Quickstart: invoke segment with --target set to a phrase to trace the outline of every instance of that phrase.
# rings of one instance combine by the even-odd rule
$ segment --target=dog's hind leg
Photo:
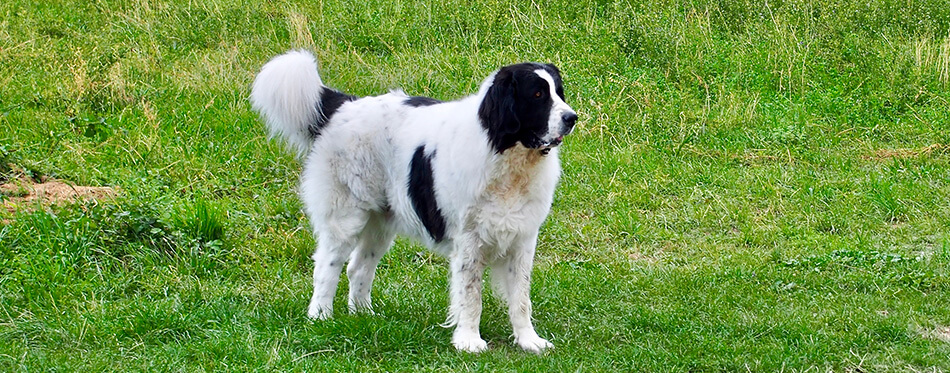
[[[326,224],[315,225],[315,231],[318,231],[318,246],[312,257],[314,261],[313,283],[314,291],[308,309],[308,317],[315,319],[327,319],[332,317],[333,305],[333,299],[338,286],[343,266],[347,258],[357,245],[359,236],[367,222],[367,213],[362,210],[351,210],[346,214],[337,214],[325,220]]]
[[[371,291],[376,269],[382,257],[392,245],[395,234],[387,221],[387,217],[382,213],[372,213],[366,226],[360,236],[357,249],[352,252],[347,268],[347,275],[349,282],[349,293],[348,304],[350,312],[356,313],[361,311],[372,313]]]

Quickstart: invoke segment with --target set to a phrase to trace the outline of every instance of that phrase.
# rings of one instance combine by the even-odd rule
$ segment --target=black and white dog
[[[530,280],[539,228],[549,211],[560,170],[557,147],[574,126],[578,116],[565,101],[559,69],[549,64],[525,63],[502,67],[484,80],[478,93],[455,101],[443,102],[428,97],[411,97],[398,90],[379,96],[358,98],[324,86],[311,53],[293,50],[266,63],[252,85],[251,101],[254,109],[262,115],[272,136],[280,137],[304,159],[299,191],[318,241],[314,259],[314,291],[307,314],[313,319],[331,318],[333,300],[344,262],[349,282],[349,307],[352,312],[371,309],[370,292],[378,262],[391,246],[396,232],[413,237],[449,259],[450,267],[450,308],[446,326],[456,326],[451,342],[461,351],[478,352],[488,348],[479,331],[483,272],[490,266],[493,283],[508,306],[515,342],[526,351],[539,352],[554,346],[535,332],[531,319]]]

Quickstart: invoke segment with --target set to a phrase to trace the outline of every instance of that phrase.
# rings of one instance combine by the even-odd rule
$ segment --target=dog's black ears
[[[503,68],[495,75],[493,83],[489,88],[479,108],[478,114],[483,127],[487,130],[489,139],[496,152],[501,153],[515,143],[511,135],[516,134],[520,129],[521,125],[514,111],[515,99],[516,77],[512,70]]]

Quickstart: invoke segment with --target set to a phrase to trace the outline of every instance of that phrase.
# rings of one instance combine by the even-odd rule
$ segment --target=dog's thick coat
[[[489,266],[498,292],[507,303],[516,344],[535,353],[554,346],[535,332],[531,319],[530,280],[539,228],[549,211],[560,170],[557,146],[573,128],[577,116],[565,102],[560,73],[553,65],[529,63],[506,66],[491,74],[482,84],[478,93],[455,101],[444,102],[424,97],[410,97],[399,91],[373,97],[358,98],[324,86],[311,53],[293,50],[268,62],[253,82],[251,100],[254,109],[261,113],[272,135],[282,139],[304,159],[299,191],[318,241],[314,259],[314,291],[307,315],[322,320],[332,315],[332,303],[344,262],[350,286],[348,303],[351,311],[370,310],[370,289],[380,257],[389,249],[397,232],[413,237],[450,260],[450,306],[447,324],[456,326],[452,340],[459,350],[477,352],[488,348],[479,333],[483,272]]]

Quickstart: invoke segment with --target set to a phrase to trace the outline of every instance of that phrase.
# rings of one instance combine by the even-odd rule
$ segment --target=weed
[[[199,199],[194,205],[183,207],[174,219],[176,226],[189,236],[201,242],[206,243],[221,240],[224,236],[224,218],[217,208],[212,205],[204,199]]]

